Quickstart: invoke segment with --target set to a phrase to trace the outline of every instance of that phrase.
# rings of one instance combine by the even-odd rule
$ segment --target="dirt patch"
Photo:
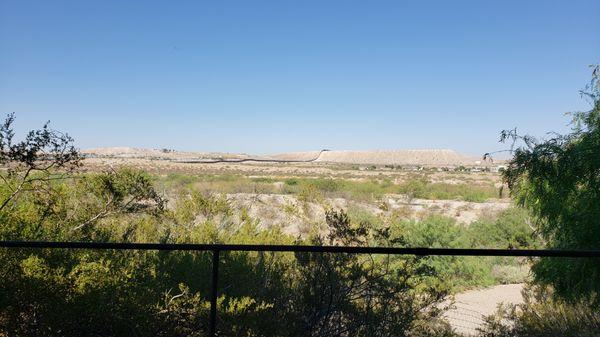
[[[495,312],[499,304],[503,303],[510,304],[519,304],[523,303],[523,298],[521,292],[523,288],[523,284],[511,284],[507,285],[500,285],[484,289],[476,290],[472,290],[454,295],[454,304],[452,304],[451,309],[444,313],[444,317],[448,320],[451,325],[457,332],[467,336],[471,336],[476,335],[477,329],[483,325],[483,318],[492,314]],[[451,301],[447,301],[443,305],[449,305]]]
[[[396,197],[387,198],[387,210],[379,203],[362,202],[340,198],[325,198],[319,202],[304,202],[292,195],[272,194],[236,193],[225,195],[236,212],[240,212],[244,208],[250,216],[260,220],[261,227],[268,228],[279,225],[286,233],[296,236],[305,236],[312,227],[324,227],[325,211],[329,208],[347,210],[351,208],[363,211],[374,216],[389,216],[398,211],[407,219],[417,219],[432,214],[438,214],[455,219],[459,223],[467,225],[481,217],[492,216],[509,207],[511,203],[498,201],[481,203],[447,200],[430,200],[414,199],[409,202],[406,198]]]
[[[435,213],[455,219],[458,223],[469,224],[475,221],[479,218],[485,215],[491,216],[511,207],[511,201],[499,199],[485,202],[472,202],[452,200],[437,200],[415,199],[409,199],[403,196],[392,196],[385,199],[391,210],[401,209],[408,207],[413,213],[415,219],[419,218],[419,214],[426,214]]]

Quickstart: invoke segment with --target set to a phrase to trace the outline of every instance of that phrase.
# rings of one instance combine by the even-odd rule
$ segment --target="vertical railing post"
[[[219,261],[220,250],[216,249],[212,251],[213,255],[212,264],[212,276],[211,291],[210,306],[209,329],[209,337],[217,337],[216,330],[217,309],[218,285]]]

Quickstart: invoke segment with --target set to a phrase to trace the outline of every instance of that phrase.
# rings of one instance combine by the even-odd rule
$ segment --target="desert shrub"
[[[301,214],[300,210],[297,205],[292,202],[288,201],[286,201],[282,207],[284,212],[290,216],[294,217],[298,217],[302,215]]]
[[[232,174],[196,175],[192,175],[174,173],[163,176],[159,175],[153,176],[158,190],[169,192],[176,196],[181,193],[188,193],[194,190],[209,193],[220,193],[224,194],[231,193],[274,193],[278,191],[273,184],[277,180],[267,177],[260,177],[250,178],[245,176]]]
[[[414,180],[410,180],[402,184],[398,188],[398,193],[404,194],[411,198],[424,198],[425,196],[426,184],[427,186],[428,182],[422,179],[416,179]]]
[[[298,185],[299,181],[298,179],[294,178],[289,178],[284,181],[285,185],[291,186],[295,186]]]
[[[250,178],[251,181],[257,183],[264,183],[271,184],[275,182],[276,181],[272,178],[266,177],[253,177],[255,178]]]
[[[411,198],[430,199],[459,199],[472,202],[483,202],[491,198],[499,198],[499,190],[492,185],[487,185],[483,186],[479,185],[465,184],[431,183],[423,179],[411,180],[399,185],[397,189],[398,193],[405,194]]]
[[[225,196],[218,194],[206,194],[201,192],[195,191],[189,194],[182,194],[175,202],[175,207],[172,211],[173,218],[180,223],[192,223],[198,215],[202,215],[203,219],[213,219],[216,215],[231,216],[232,214],[232,210]]]
[[[471,242],[464,227],[457,225],[453,219],[436,215],[432,215],[420,221],[410,220],[401,220],[391,223],[390,230],[393,236],[399,239],[397,244],[412,247],[449,248],[462,248],[471,246]],[[434,272],[434,276],[427,278],[431,284],[444,284],[456,291],[477,286],[486,286],[494,283],[491,272],[492,262],[488,259],[477,257],[435,256],[430,256],[422,258],[420,263],[425,267]]]
[[[317,189],[315,185],[307,183],[300,185],[299,191],[297,195],[298,200],[305,204],[313,202],[317,203],[321,203],[324,199],[323,194]]]
[[[383,224],[383,219],[375,214],[369,211],[359,207],[352,207],[352,206],[345,209],[351,221],[355,223],[363,223],[364,225],[374,229],[382,228]]]
[[[341,189],[342,185],[341,181],[332,179],[311,179],[307,182],[312,185],[318,190],[322,193],[330,193],[335,192]]]
[[[188,174],[174,173],[170,173],[164,176],[157,176],[154,178],[158,188],[159,189],[174,191],[179,191],[191,188],[198,180],[198,177],[193,175]]]
[[[404,205],[406,206],[400,206],[402,207],[392,209],[391,215],[390,218],[393,219],[403,220],[410,219],[414,214],[414,210],[409,206]]]
[[[344,193],[341,195],[353,199],[371,201],[381,198],[385,193],[389,193],[391,190],[386,189],[380,182],[376,180],[360,182],[347,181],[344,187]]]
[[[530,214],[527,210],[521,208],[513,207],[501,212],[493,222],[487,219],[479,219],[469,225],[469,235],[471,236],[474,246],[480,248],[522,249],[530,249],[542,247],[542,241],[534,231],[531,225],[533,221]]]
[[[539,247],[540,243],[533,237],[532,230],[520,221],[521,217],[526,217],[527,213],[520,210],[514,212],[507,210],[499,215],[495,222],[480,220],[476,223],[467,227],[457,223],[454,219],[434,214],[430,214],[420,220],[409,220],[402,216],[393,216],[385,220],[389,223],[389,230],[398,240],[396,244],[412,247],[453,248],[530,248]],[[423,258],[422,262],[437,272],[437,279],[429,278],[431,282],[448,283],[454,291],[496,284],[519,283],[527,280],[529,273],[529,264],[528,260],[506,257],[467,257],[439,256]],[[527,230],[523,229],[523,233],[517,231],[521,226],[525,226]],[[518,238],[523,240],[514,240],[513,235]]]
[[[522,261],[518,259],[513,259],[514,262],[511,265],[509,261],[507,264],[507,259],[503,259],[502,263],[494,263],[492,269],[491,273],[496,283],[503,284],[513,284],[522,283],[529,280],[530,272],[530,268],[527,264]]]

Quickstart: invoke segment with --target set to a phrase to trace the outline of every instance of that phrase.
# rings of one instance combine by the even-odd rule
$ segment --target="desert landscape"
[[[290,234],[299,234],[302,224],[318,222],[323,219],[326,208],[351,209],[377,216],[386,216],[402,211],[407,218],[417,219],[429,213],[433,213],[453,218],[459,223],[467,225],[484,215],[490,217],[512,206],[504,191],[497,168],[504,166],[502,162],[486,162],[479,159],[461,155],[451,150],[343,151],[313,151],[277,154],[270,156],[253,156],[245,154],[213,153],[118,147],[82,150],[84,169],[93,171],[124,166],[130,166],[153,173],[163,186],[163,191],[168,194],[177,193],[177,180],[190,180],[186,183],[207,193],[221,193],[239,209],[246,208],[254,216],[261,219],[262,226],[280,225]],[[306,207],[300,207],[297,184],[294,179],[331,185],[315,192],[322,194],[319,202],[311,200]],[[425,196],[427,188],[436,190]],[[411,186],[416,181],[421,185]]]
[[[132,167],[152,173],[157,185],[168,200],[177,200],[178,196],[195,191],[223,201],[230,211],[203,215],[193,221],[200,223],[205,221],[241,223],[246,216],[257,220],[258,226],[265,230],[276,228],[291,236],[306,237],[316,230],[324,233],[326,210],[345,210],[354,221],[382,224],[398,219],[413,221],[417,224],[437,216],[467,229],[471,224],[483,221],[494,221],[512,210],[513,203],[508,197],[500,178],[503,162],[487,162],[449,150],[343,151],[311,151],[260,156],[243,154],[196,152],[184,152],[162,149],[141,149],[120,147],[84,150],[83,169],[89,171],[115,170],[122,167]],[[518,292],[528,275],[528,269],[517,266],[518,262],[514,261],[487,262],[495,266],[492,270],[494,281],[484,284],[461,287],[450,309],[445,316],[454,328],[465,335],[475,334],[483,322],[483,317],[492,314],[500,303],[519,304],[522,300]]]
[[[0,336],[313,337],[600,337],[600,34],[600,1],[231,1],[0,1]]]

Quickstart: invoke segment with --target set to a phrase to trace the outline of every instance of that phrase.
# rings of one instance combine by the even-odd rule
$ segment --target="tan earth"
[[[318,162],[342,163],[359,164],[394,165],[414,165],[437,166],[482,165],[481,160],[462,155],[453,150],[443,149],[423,149],[421,150],[381,150],[359,151],[326,151],[320,154],[316,160]],[[286,153],[272,156],[277,159],[296,160],[309,160],[319,155],[319,152],[314,151],[308,152]]]
[[[238,175],[242,177],[314,177],[365,181],[387,179],[395,184],[417,179],[423,179],[433,183],[484,185],[494,184],[498,187],[502,186],[499,173],[481,172],[458,172],[439,170],[440,167],[489,165],[448,150],[349,151],[318,151],[280,154],[269,157],[250,156],[245,154],[189,152],[126,148],[103,148],[84,151],[86,158],[83,162],[85,170],[104,170],[112,167],[133,166],[161,176],[171,173],[194,175]],[[403,195],[387,195],[381,200],[369,202],[339,198],[326,198],[318,202],[301,202],[296,195],[283,194],[283,182],[275,182],[275,193],[230,193],[225,195],[234,210],[233,217],[241,217],[242,210],[253,218],[260,219],[259,226],[264,228],[279,227],[285,232],[297,236],[305,236],[316,226],[324,225],[325,210],[330,207],[337,209],[351,209],[384,218],[394,212],[400,212],[405,217],[415,219],[434,213],[453,218],[460,224],[467,225],[480,218],[490,218],[513,205],[509,199],[490,199],[485,202],[471,202],[455,200],[432,200],[409,198]],[[522,303],[521,284],[514,284],[469,291],[455,295],[454,301],[448,300],[442,306],[452,306],[444,315],[455,330],[465,335],[474,335],[483,323],[483,317],[494,313],[499,303]],[[259,162],[221,162],[207,163],[202,160],[229,160],[259,159]],[[435,168],[429,170],[411,169],[410,166],[429,166]],[[404,165],[410,168],[399,170],[384,165]],[[295,162],[261,162],[267,159],[297,161]],[[379,165],[375,170],[367,165]]]
[[[340,209],[355,209],[377,216],[388,217],[395,211],[402,210],[403,216],[409,219],[416,219],[433,214],[437,214],[453,218],[459,223],[467,225],[480,218],[488,216],[493,217],[503,210],[511,206],[509,202],[492,201],[480,203],[449,200],[436,200],[414,199],[409,202],[403,197],[389,198],[388,209],[384,210],[380,209],[377,204],[349,200],[342,198],[327,198],[321,203],[311,202],[307,203],[299,201],[294,195],[274,194],[237,193],[225,195],[234,210],[234,216],[240,216],[242,208],[252,217],[260,220],[259,227],[264,228],[280,227],[285,233],[295,236],[303,236],[307,234],[312,226],[324,226],[325,212],[327,208]]]
[[[128,158],[175,160],[203,160],[218,159],[229,160],[244,159],[288,161],[298,161],[332,163],[358,164],[365,165],[371,164],[378,165],[411,165],[434,166],[474,166],[488,166],[493,164],[488,162],[483,162],[479,159],[460,154],[455,151],[446,149],[393,150],[372,150],[366,151],[340,150],[331,150],[296,152],[262,156],[255,156],[246,154],[226,153],[192,152],[177,151],[166,149],[149,149],[125,147],[111,147],[84,150],[81,152],[88,156],[101,157]]]
[[[523,284],[509,284],[507,285],[500,285],[488,288],[468,291],[455,295],[453,305],[448,301],[443,305],[451,305],[450,309],[444,313],[444,316],[456,331],[466,336],[473,336],[477,334],[477,329],[481,327],[484,322],[483,317],[494,314],[501,303],[510,304],[519,304],[523,303],[523,298],[521,292],[523,288]]]
[[[263,162],[223,163],[194,163],[173,161],[168,158],[183,158],[181,153],[164,153],[160,150],[150,150],[127,148],[109,148],[89,150],[85,153],[95,156],[83,161],[84,169],[94,171],[125,166],[132,166],[159,175],[174,173],[190,175],[238,175],[242,177],[275,177],[279,179],[295,177],[328,178],[361,181],[388,179],[395,184],[417,179],[423,179],[433,183],[484,185],[501,184],[498,173],[482,172],[448,172],[433,170],[420,171],[400,170],[379,167],[375,170],[359,169],[342,164],[318,162],[306,163],[267,163]],[[459,223],[467,225],[482,217],[490,217],[511,206],[510,199],[491,199],[486,202],[471,202],[455,200],[438,200],[410,199],[403,195],[387,195],[381,200],[370,202],[362,202],[340,198],[326,199],[327,204],[317,203],[303,203],[298,201],[296,196],[283,194],[283,182],[277,182],[276,186],[280,193],[235,193],[226,195],[236,210],[245,208],[252,217],[260,219],[262,227],[283,226],[287,234],[302,234],[308,225],[323,223],[326,206],[341,209],[355,208],[376,215],[388,215],[392,212],[399,211],[408,218],[417,219],[432,213],[454,218]],[[184,153],[191,158],[197,158],[201,153]],[[212,157],[216,154],[203,154]]]

